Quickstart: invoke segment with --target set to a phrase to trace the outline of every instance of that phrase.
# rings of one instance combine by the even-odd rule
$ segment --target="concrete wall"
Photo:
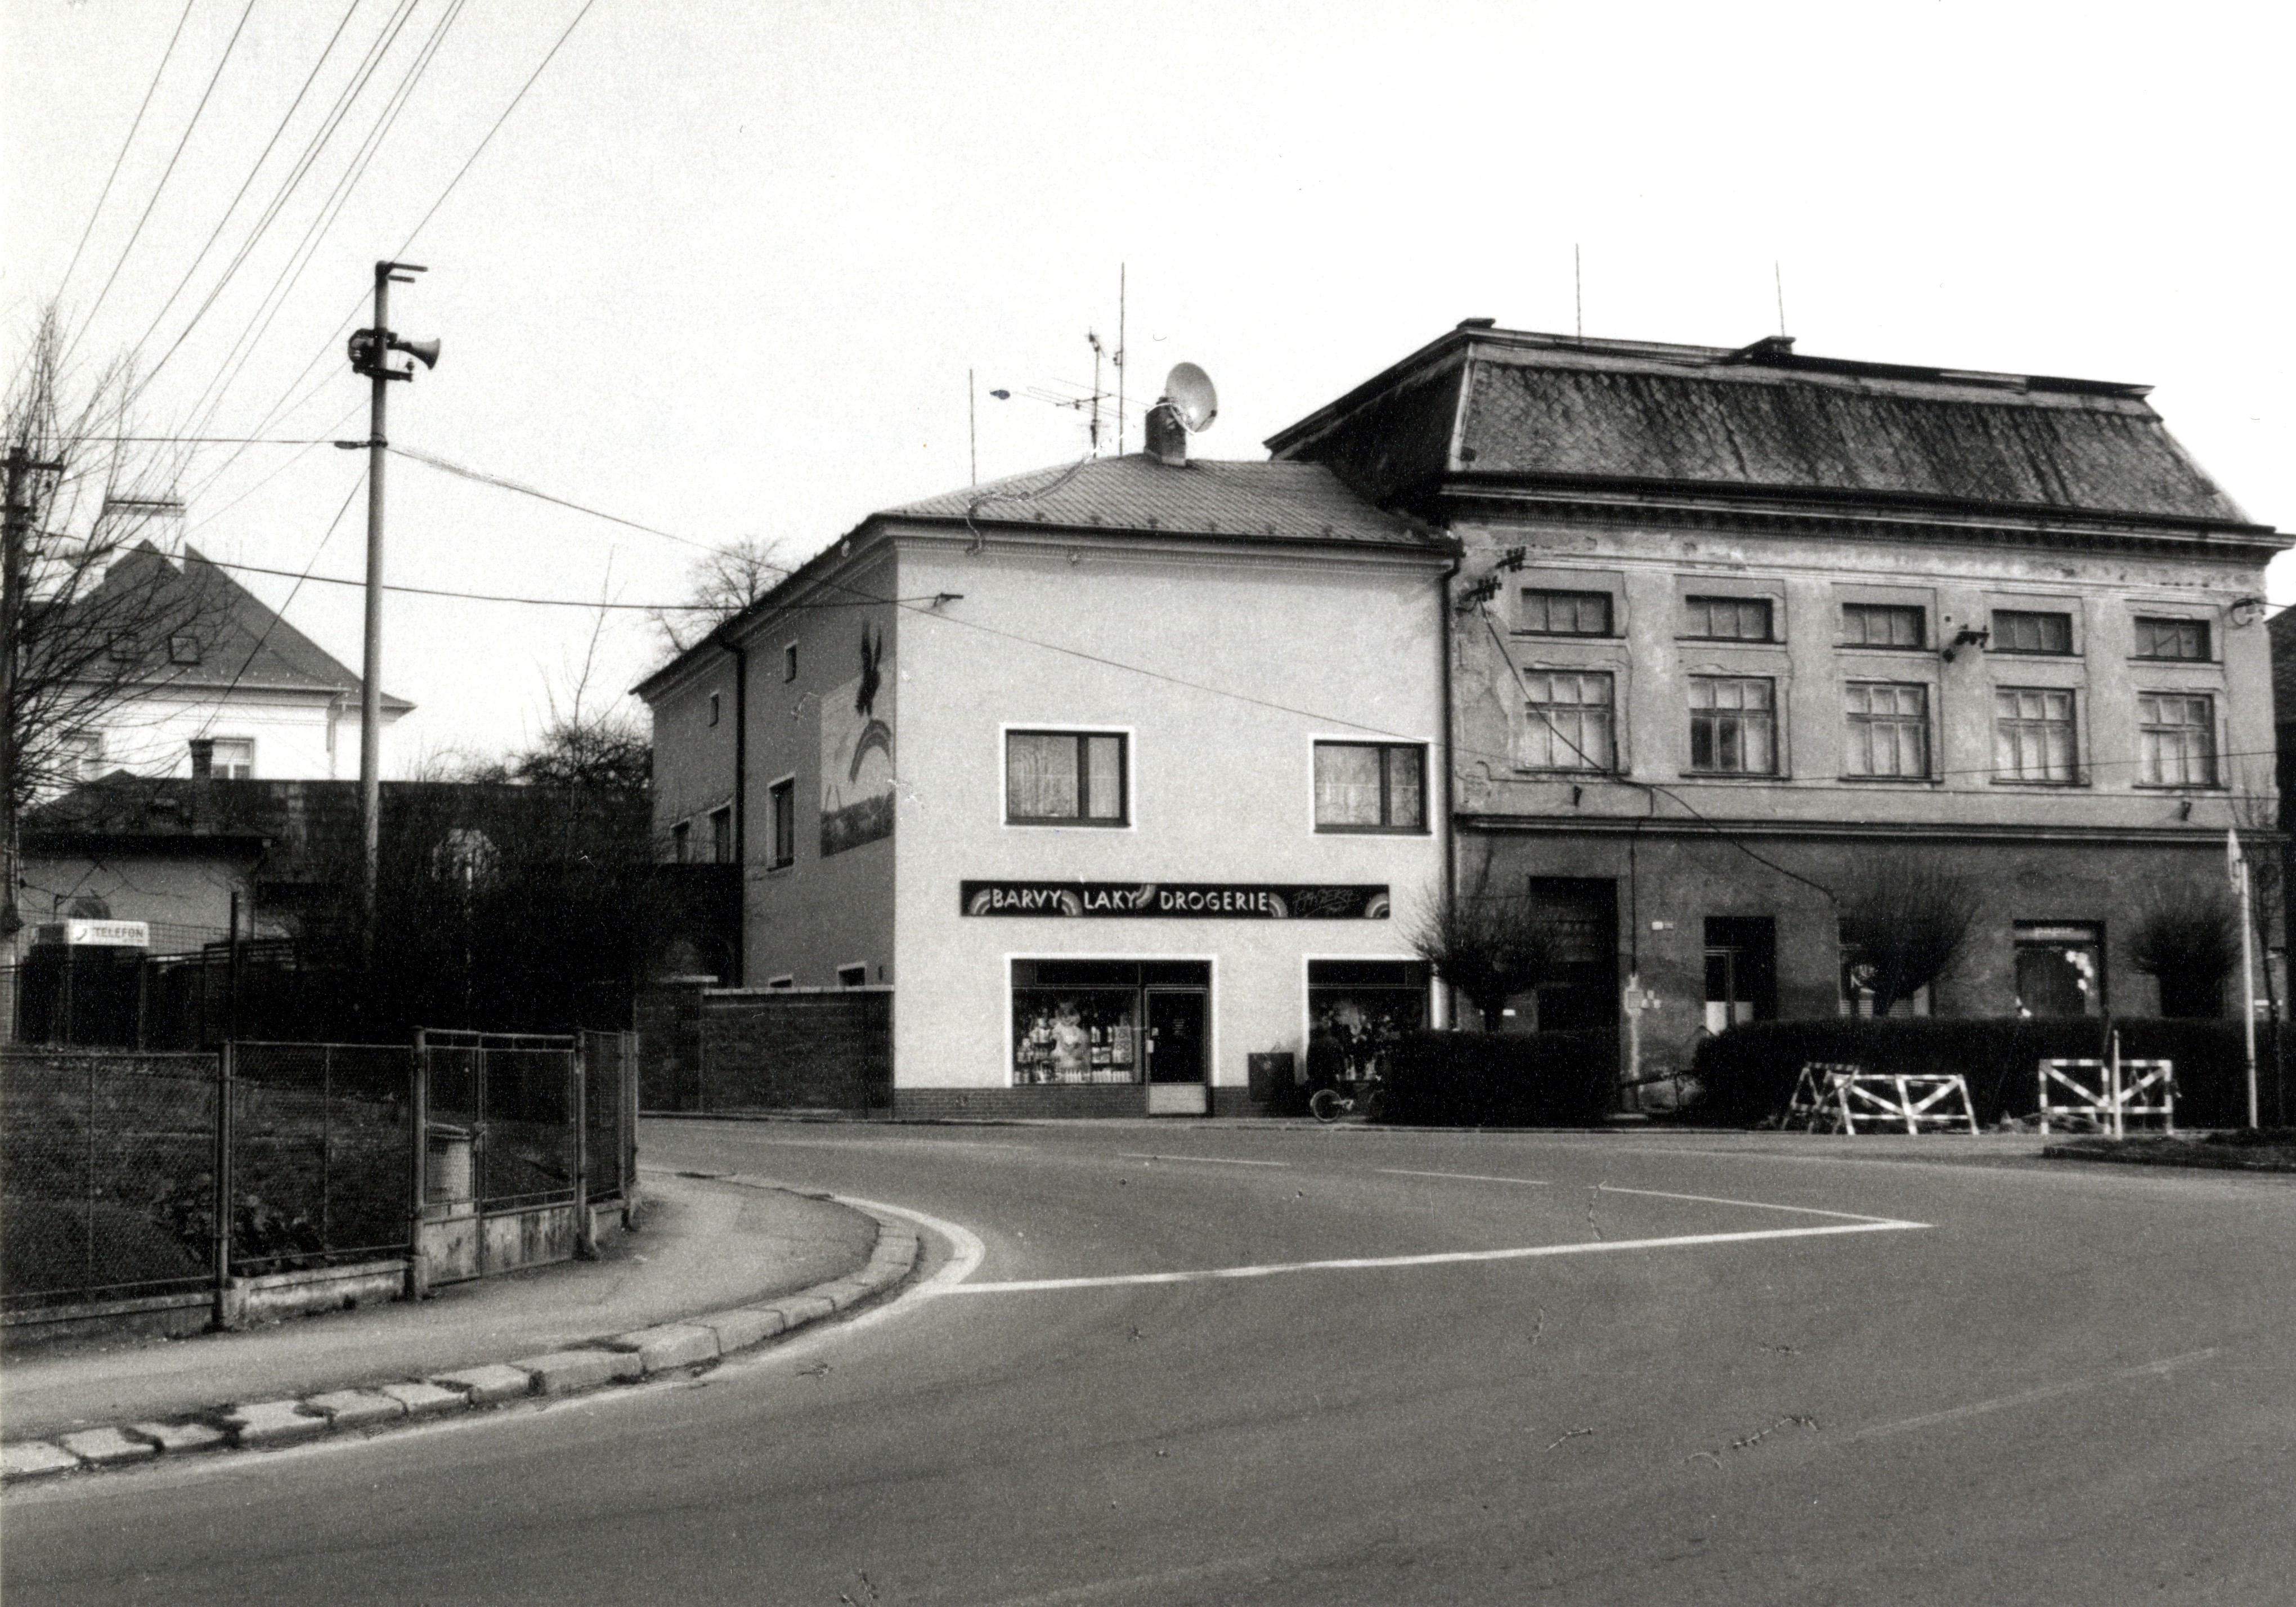
[[[673,983],[647,989],[640,996],[641,1105],[646,1111],[722,1111],[826,1110],[882,1113],[891,1109],[893,990],[877,987],[837,990],[719,989]]]
[[[245,858],[153,857],[107,857],[100,860],[77,857],[26,858],[23,870],[22,914],[28,924],[62,919],[76,898],[91,898],[104,899],[114,918],[150,922],[153,953],[188,952],[228,937],[232,892],[249,895],[252,866]],[[19,949],[29,947],[33,935],[29,926],[16,939]]]
[[[938,1090],[1001,1090],[1012,1085],[1010,965],[1015,956],[1204,960],[1211,964],[1210,1081],[1242,1088],[1250,1052],[1304,1048],[1306,965],[1309,957],[1410,959],[1409,922],[1441,883],[1441,833],[1319,834],[1313,821],[1313,744],[1318,737],[1429,743],[1430,819],[1439,815],[1441,558],[1319,550],[1288,553],[1056,532],[1033,542],[999,529],[979,553],[938,530],[903,534],[899,594],[960,594],[963,600],[902,619],[899,652],[902,718],[898,863],[896,1062],[905,1110]],[[992,878],[1142,882],[1221,881],[1386,884],[1395,918],[1378,921],[988,918],[960,913],[960,881]],[[1121,828],[1006,824],[1003,733],[1009,726],[1120,730],[1129,738],[1130,824]],[[1051,1110],[1074,1101],[1140,1104],[1140,1089],[1013,1088],[1006,1103]]]

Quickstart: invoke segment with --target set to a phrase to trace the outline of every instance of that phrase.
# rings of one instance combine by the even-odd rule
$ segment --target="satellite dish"
[[[1212,381],[1203,369],[1193,363],[1183,362],[1171,368],[1164,386],[1164,398],[1170,403],[1183,424],[1190,432],[1199,432],[1209,427],[1218,416],[1218,398]]]

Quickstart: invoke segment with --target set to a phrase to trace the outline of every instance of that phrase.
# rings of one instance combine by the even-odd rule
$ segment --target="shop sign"
[[[75,919],[38,925],[35,934],[35,943],[51,945],[149,948],[149,925],[146,922],[102,919]]]
[[[961,910],[968,916],[1292,920],[1389,919],[1390,913],[1390,889],[1383,884],[1154,883],[966,880],[961,883]]]

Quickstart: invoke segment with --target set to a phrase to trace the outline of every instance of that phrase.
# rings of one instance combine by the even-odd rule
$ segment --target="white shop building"
[[[749,988],[890,988],[895,1110],[901,1114],[1242,1112],[1249,1108],[1250,1056],[1303,1053],[1312,1018],[1329,1018],[1359,1059],[1438,1007],[1408,934],[1444,879],[1444,674],[1449,541],[1363,503],[1320,464],[1188,461],[1170,439],[1161,448],[1003,480],[878,513],[637,689],[654,714],[656,824],[666,857],[728,860],[741,867],[742,925],[730,979]]]

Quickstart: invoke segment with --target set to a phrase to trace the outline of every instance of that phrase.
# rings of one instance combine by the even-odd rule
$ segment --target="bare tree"
[[[1965,947],[1981,902],[1976,887],[1932,853],[1900,852],[1867,857],[1852,881],[1835,894],[1843,954],[1859,987],[1873,991],[1874,1014],[1886,1016],[1896,1004],[1950,974]]]
[[[0,649],[7,666],[0,728],[0,854],[5,855],[6,889],[0,928],[12,932],[19,923],[14,898],[17,815],[29,801],[79,780],[84,742],[111,709],[182,674],[178,662],[198,660],[223,604],[211,587],[176,570],[146,537],[154,521],[179,511],[169,491],[175,463],[134,440],[125,408],[133,381],[124,365],[103,371],[72,395],[64,366],[65,335],[53,307],[42,311],[4,404],[8,509],[0,550]]]
[[[738,615],[792,572],[790,566],[779,561],[779,545],[753,535],[716,550],[697,560],[690,570],[686,605],[678,610],[656,611],[652,617],[673,652],[684,652],[720,624]]]
[[[1553,979],[1561,969],[1561,950],[1551,927],[1541,919],[1528,894],[1496,894],[1488,890],[1489,864],[1486,859],[1474,892],[1433,904],[1423,913],[1409,936],[1413,947],[1440,979],[1459,991],[1480,1013],[1486,1031],[1497,1029],[1507,1001]]]
[[[2242,955],[2239,914],[2234,899],[2225,887],[2206,886],[2175,897],[2159,896],[2137,914],[2128,940],[2131,962],[2140,972],[2156,978],[2162,1015],[2172,1017],[2213,1016],[2221,1013],[2223,984],[2237,967]]]

